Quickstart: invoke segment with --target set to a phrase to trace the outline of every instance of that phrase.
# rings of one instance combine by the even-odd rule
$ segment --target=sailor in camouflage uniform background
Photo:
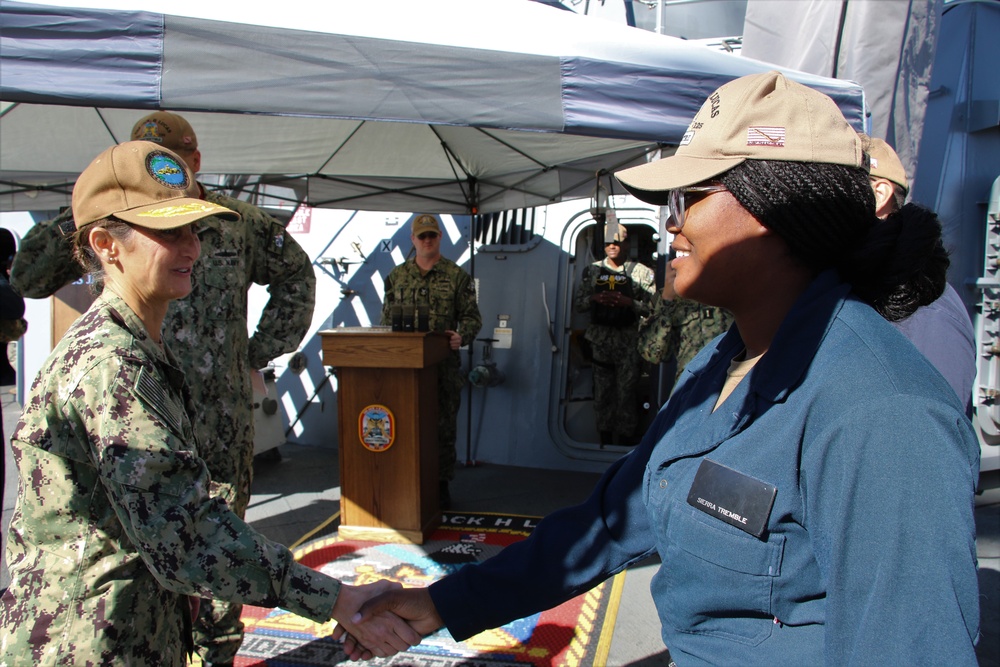
[[[310,326],[315,302],[315,274],[308,255],[278,221],[251,204],[210,192],[196,182],[204,200],[237,211],[243,218],[235,223],[211,216],[199,221],[202,256],[195,266],[190,297],[171,302],[164,327],[164,337],[177,356],[192,392],[195,427],[201,454],[216,485],[213,492],[223,496],[237,515],[243,517],[250,498],[254,438],[252,373],[276,357],[296,349]],[[33,226],[23,239],[12,269],[11,280],[13,287],[26,297],[43,298],[82,276],[82,269],[72,258],[73,211],[68,210],[54,220]],[[206,662],[224,664],[232,662],[242,641],[241,605],[217,601],[203,605],[195,638]],[[132,131],[133,139],[152,141],[177,152],[195,174],[200,169],[201,156],[193,129],[180,115],[159,111],[138,120]],[[248,290],[251,284],[268,285],[270,296],[252,337],[248,336]]]
[[[638,420],[637,389],[641,366],[637,345],[638,321],[649,313],[654,290],[654,274],[647,266],[628,259],[627,232],[625,226],[618,226],[618,230],[606,241],[605,248],[606,258],[586,267],[573,299],[576,312],[589,312],[592,318],[583,335],[591,349],[596,423],[602,445],[613,444],[635,445]]]
[[[7,545],[12,582],[0,600],[0,665],[185,665],[192,644],[192,595],[280,607],[322,623],[334,616],[381,656],[420,639],[397,619],[372,632],[403,633],[387,640],[349,623],[361,600],[374,591],[348,586],[296,562],[288,549],[261,536],[231,511],[224,497],[213,495],[208,469],[198,453],[191,403],[180,362],[163,342],[161,331],[169,300],[186,296],[201,244],[191,223],[211,215],[236,217],[232,212],[203,200],[177,155],[144,140],[108,148],[80,175],[72,197],[81,255],[104,285],[103,293],[69,329],[36,376],[11,439],[20,482]]]
[[[25,306],[22,296],[12,288],[9,281],[10,267],[16,252],[16,242],[13,234],[10,230],[0,227],[0,385],[14,384],[16,380],[16,372],[10,362],[7,348],[9,343],[18,341],[27,332],[27,322],[24,318]]]
[[[677,364],[674,382],[679,378],[684,368],[698,352],[717,336],[727,331],[734,321],[730,312],[724,309],[703,304],[678,296],[673,288],[675,271],[667,261],[663,290],[655,293],[650,316],[639,323],[638,346],[641,357],[654,365],[676,359]]]
[[[9,273],[10,261],[15,254],[16,244],[13,234],[7,228],[0,228],[0,356],[0,386],[12,384],[16,381],[16,374],[8,358],[8,344],[21,338],[27,328],[27,322],[23,317],[25,309],[24,299],[13,290],[9,283]],[[4,437],[0,447],[0,500],[4,497],[6,470],[6,438]],[[0,434],[4,434],[2,412],[0,412]]]
[[[448,483],[453,479],[456,462],[457,415],[465,379],[461,367],[459,348],[471,344],[482,327],[482,321],[472,280],[468,273],[440,253],[441,229],[436,216],[424,214],[415,217],[411,226],[411,240],[416,251],[416,256],[395,267],[386,278],[384,285],[384,299],[381,320],[383,325],[391,325],[391,310],[393,305],[429,303],[429,330],[449,333],[452,353],[438,365],[438,390],[439,408],[438,431],[440,490],[441,507],[447,508],[450,502]]]

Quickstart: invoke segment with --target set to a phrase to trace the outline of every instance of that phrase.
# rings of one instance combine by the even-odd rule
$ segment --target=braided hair
[[[817,272],[833,268],[853,287],[855,293],[889,321],[896,321],[911,315],[917,308],[935,301],[944,291],[949,260],[941,238],[941,225],[934,213],[911,203],[896,211],[883,221],[875,217],[875,201],[868,174],[864,170],[835,164],[762,160],[746,160],[718,178],[746,210],[785,240],[793,256],[805,266]]]

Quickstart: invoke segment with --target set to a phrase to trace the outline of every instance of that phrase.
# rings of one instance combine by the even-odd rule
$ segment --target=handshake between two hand
[[[400,584],[387,581],[381,581],[361,586],[342,585],[332,613],[337,625],[333,634],[334,639],[343,641],[345,654],[353,661],[370,659],[374,657],[389,657],[419,643],[423,638],[444,625],[426,588],[403,588]]]

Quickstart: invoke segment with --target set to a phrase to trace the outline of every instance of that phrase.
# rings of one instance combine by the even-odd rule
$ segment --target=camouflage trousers
[[[634,437],[638,423],[637,387],[641,369],[641,360],[637,347],[637,331],[631,328],[613,329],[601,326],[602,334],[591,341],[594,403],[597,429],[601,432],[612,433],[625,438]]]
[[[241,620],[243,604],[203,598],[193,630],[194,643],[197,652],[204,662],[211,664],[228,664],[234,662],[244,637],[244,625]],[[250,490],[252,479],[253,447],[253,430],[245,436],[247,444],[239,449],[239,456],[233,455],[225,462],[211,461],[209,466],[214,482],[213,492],[225,499],[234,513],[243,519],[250,500]]]
[[[454,479],[457,460],[457,417],[460,404],[462,390],[465,384],[465,379],[462,373],[460,355],[452,353],[438,365],[438,396],[439,408],[438,429],[439,469],[440,481],[450,481]]]

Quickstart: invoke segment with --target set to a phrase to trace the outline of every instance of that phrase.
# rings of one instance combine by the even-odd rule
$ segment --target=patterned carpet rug
[[[522,666],[545,667],[605,665],[621,592],[624,573],[590,591],[554,609],[512,623],[461,642],[455,641],[446,630],[439,631],[408,651],[386,659],[376,659],[364,664],[399,667],[508,667]],[[406,586],[424,586],[469,563],[485,560],[506,546],[529,535],[535,524],[534,518],[492,514],[447,513],[441,525],[423,545],[380,543],[327,537],[308,543],[294,552],[299,561],[348,583],[366,583],[382,579],[397,581]],[[247,632],[235,667],[269,667],[335,665],[348,662],[338,644],[330,638],[334,623],[318,624],[281,610],[245,606],[243,616]]]

